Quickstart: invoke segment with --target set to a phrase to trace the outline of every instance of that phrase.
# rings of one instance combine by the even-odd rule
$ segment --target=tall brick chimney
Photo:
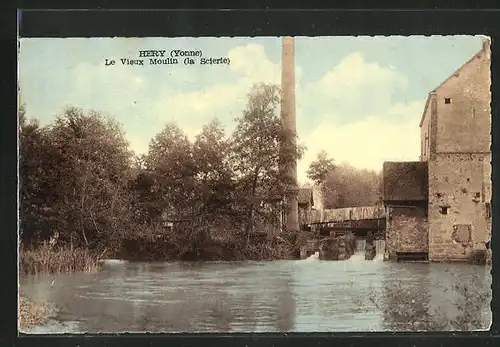
[[[281,87],[282,91],[281,110],[281,119],[286,131],[283,145],[289,148],[296,146],[296,121],[295,98],[295,74],[294,39],[291,37],[283,37],[282,60],[282,80]],[[290,232],[299,231],[298,210],[297,161],[286,159],[281,161],[281,168],[282,172],[290,181],[285,190],[286,222],[286,231]]]

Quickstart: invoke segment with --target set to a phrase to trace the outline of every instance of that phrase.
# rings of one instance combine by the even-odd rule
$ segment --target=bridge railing
[[[345,221],[368,220],[378,219],[385,218],[385,207],[382,205],[377,205],[373,206],[352,207],[336,209],[328,209],[321,211],[316,211],[312,217],[312,223],[340,222]]]

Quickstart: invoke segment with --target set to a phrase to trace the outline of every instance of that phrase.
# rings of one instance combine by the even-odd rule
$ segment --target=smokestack
[[[287,135],[283,139],[283,146],[289,148],[296,148],[296,121],[295,98],[295,68],[294,45],[294,39],[291,37],[283,37],[282,60],[282,82],[281,119]],[[297,161],[283,158],[281,163],[282,165],[282,172],[289,181],[285,190],[286,216],[286,231],[290,232],[299,231],[298,212],[298,196],[297,173]]]

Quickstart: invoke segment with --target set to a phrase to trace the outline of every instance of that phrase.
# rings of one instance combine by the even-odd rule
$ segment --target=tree
[[[145,168],[150,174],[153,180],[153,184],[150,197],[154,200],[155,208],[159,213],[167,216],[167,218],[174,220],[179,220],[192,217],[194,210],[193,202],[196,196],[195,191],[195,185],[196,167],[193,159],[192,150],[192,146],[188,138],[178,126],[173,123],[169,123],[151,140],[148,154],[145,161]]]
[[[252,231],[255,211],[263,200],[271,199],[281,194],[286,183],[280,171],[280,160],[284,158],[295,160],[300,158],[303,152],[303,148],[299,146],[295,147],[282,146],[282,141],[287,135],[276,110],[280,102],[280,92],[278,86],[261,84],[254,86],[249,94],[247,105],[241,116],[236,118],[237,125],[232,137],[232,161],[239,184],[238,193],[242,203],[246,210],[246,229],[248,234]]]
[[[231,209],[232,195],[232,185],[233,173],[230,166],[229,157],[230,153],[229,142],[225,135],[224,129],[218,120],[214,120],[203,127],[200,133],[196,137],[193,146],[193,159],[196,166],[196,186],[198,202],[204,216],[212,220],[218,215],[230,213]]]
[[[162,212],[162,209],[156,200],[154,190],[154,186],[155,182],[153,174],[144,168],[136,168],[135,175],[130,181],[128,187],[133,197],[132,200],[133,218],[135,222],[141,225],[145,224],[150,225],[159,218]]]
[[[27,119],[25,106],[21,105],[19,112],[19,177],[20,185],[19,189],[20,205],[20,232],[21,240],[25,245],[51,236],[50,225],[54,215],[52,206],[55,200],[54,188],[54,184],[53,159],[51,155],[53,151],[53,147],[47,133],[46,129],[42,128],[37,121]]]
[[[325,196],[325,208],[337,208],[363,206],[367,206],[377,204],[381,198],[381,179],[380,174],[373,171],[357,169],[347,164],[338,165],[335,170],[329,172],[324,182]]]
[[[59,231],[61,242],[84,246],[92,248],[104,244],[111,246],[113,241],[118,239],[117,234],[124,232],[129,222],[129,200],[126,190],[126,184],[130,177],[131,155],[123,132],[118,124],[112,120],[92,111],[85,114],[81,109],[70,107],[57,117],[53,125],[46,128],[46,139],[50,144],[47,155],[51,159],[45,161],[44,170],[50,174],[48,180],[53,200],[49,207],[56,216],[52,221],[50,226],[53,231]],[[27,153],[27,157],[39,157],[35,152]]]
[[[316,160],[311,163],[309,168],[307,172],[307,177],[313,181],[317,184],[320,184],[324,182],[328,174],[335,169],[334,159],[328,157],[327,152],[323,150],[318,153]]]

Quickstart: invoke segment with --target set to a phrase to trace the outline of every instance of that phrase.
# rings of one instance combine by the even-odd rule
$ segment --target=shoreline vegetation
[[[56,311],[55,309],[46,304],[35,301],[30,298],[25,294],[23,292],[19,292],[19,304],[18,325],[21,330],[29,329],[30,327],[42,325],[46,323],[50,318],[55,315]]]
[[[97,254],[85,249],[73,249],[66,247],[52,247],[45,242],[42,245],[35,248],[24,249],[23,246],[20,250],[20,254],[19,273],[23,275],[34,275],[48,273],[77,272],[86,272],[90,273],[99,271],[100,261],[105,253]]]
[[[121,125],[102,111],[86,111],[68,105],[52,122],[42,126],[37,120],[29,118],[29,105],[21,105],[19,109],[20,141],[20,269],[23,274],[82,271],[95,271],[102,256],[136,260],[255,260],[296,259],[300,256],[301,236],[293,233],[280,233],[283,213],[283,196],[290,179],[280,168],[283,161],[300,160],[306,148],[302,145],[288,146],[290,137],[279,116],[280,90],[276,85],[258,84],[253,86],[241,114],[234,119],[235,129],[227,135],[222,123],[215,119],[204,126],[194,138],[189,138],[176,123],[168,123],[150,140],[147,154],[136,154],[130,148]],[[375,204],[380,198],[380,177],[377,173],[336,164],[325,152],[320,152],[308,170],[308,178],[324,187],[325,209]]]
[[[150,140],[147,154],[136,154],[130,148],[121,125],[103,112],[87,111],[69,106],[56,116],[53,122],[42,126],[38,121],[29,118],[29,105],[19,105],[20,247],[19,271],[21,275],[99,271],[103,258],[118,258],[126,260],[202,261],[207,260],[262,260],[299,259],[301,248],[310,242],[303,232],[281,233],[284,191],[291,181],[281,169],[283,161],[300,160],[305,149],[304,145],[286,146],[292,135],[286,132],[279,115],[280,91],[276,85],[257,84],[250,90],[246,107],[235,120],[235,129],[227,135],[221,122],[215,119],[204,126],[195,138],[189,138],[176,123],[168,123]],[[374,205],[381,201],[381,173],[356,169],[344,164],[338,164],[322,150],[308,168],[307,177],[323,189],[325,209]],[[341,260],[349,258],[355,250],[354,237],[317,240],[321,259]],[[20,292],[20,320],[22,326],[43,324],[52,312],[47,306],[33,301]],[[227,121],[227,115],[220,116]]]

